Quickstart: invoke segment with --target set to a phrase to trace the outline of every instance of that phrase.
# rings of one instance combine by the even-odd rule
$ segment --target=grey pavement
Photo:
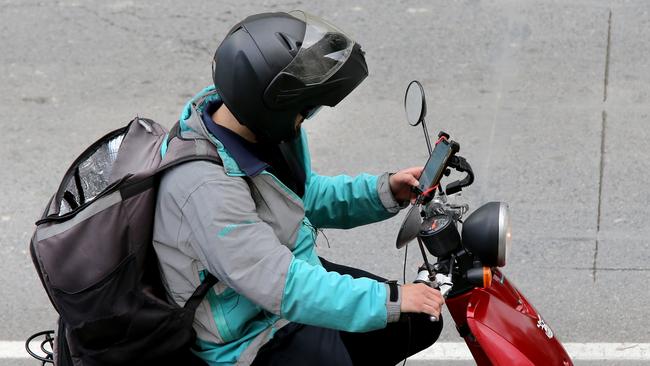
[[[471,162],[478,179],[464,194],[473,208],[492,200],[508,201],[513,214],[514,245],[505,272],[537,308],[563,342],[650,342],[647,285],[650,273],[649,211],[650,151],[648,120],[650,113],[650,1],[467,0],[463,1],[203,1],[146,3],[131,1],[62,1],[4,0],[0,2],[0,169],[2,180],[0,201],[0,340],[21,340],[39,329],[52,327],[55,315],[33,269],[27,248],[34,224],[65,170],[82,149],[109,130],[122,126],[138,113],[171,127],[186,99],[210,83],[210,60],[215,47],[231,25],[253,12],[301,9],[324,17],[351,34],[365,49],[371,76],[336,109],[326,109],[306,124],[316,172],[327,174],[392,171],[426,162],[426,149],[421,129],[407,126],[402,107],[404,89],[412,78],[422,81],[427,93],[429,133],[445,130],[461,144],[461,154]],[[393,248],[401,217],[391,220],[348,231],[328,230],[319,239],[319,253],[331,260],[360,267],[390,278],[401,279],[404,253]],[[412,279],[420,262],[415,247],[408,254],[407,279]],[[441,340],[461,341],[448,321]],[[34,364],[0,360],[0,364]]]

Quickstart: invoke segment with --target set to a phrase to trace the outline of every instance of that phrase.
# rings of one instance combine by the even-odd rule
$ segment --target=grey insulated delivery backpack
[[[48,204],[30,243],[31,256],[42,283],[60,319],[49,358],[57,365],[127,365],[192,364],[189,348],[196,338],[192,326],[195,310],[217,279],[211,275],[197,288],[183,308],[168,299],[160,277],[158,263],[152,244],[153,225],[159,179],[165,170],[187,161],[206,160],[221,164],[215,147],[208,141],[180,138],[178,122],[169,133],[160,125],[149,119],[135,118],[126,126],[108,134],[94,143],[77,158],[66,173],[58,189]],[[168,146],[163,159],[160,152],[163,142]]]

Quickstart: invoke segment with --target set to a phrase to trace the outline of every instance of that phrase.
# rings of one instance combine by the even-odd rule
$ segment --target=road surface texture
[[[407,126],[403,109],[404,90],[410,80],[419,79],[427,92],[429,132],[434,136],[441,129],[451,134],[476,172],[476,183],[463,193],[474,209],[486,201],[507,200],[512,211],[514,246],[504,271],[536,307],[564,343],[650,343],[649,241],[650,115],[650,1],[586,1],[518,0],[410,1],[163,1],[155,2],[62,0],[58,1],[4,0],[0,2],[0,177],[0,341],[20,341],[39,329],[51,328],[56,317],[39,282],[28,254],[28,243],[36,220],[68,166],[83,148],[108,131],[124,125],[137,114],[171,127],[187,98],[211,83],[211,56],[229,27],[251,13],[300,9],[322,16],[345,30],[364,47],[370,71],[368,79],[335,109],[326,108],[307,124],[315,172],[325,174],[393,171],[426,162],[427,152],[421,129]],[[328,230],[318,240],[320,256],[401,280],[404,251],[395,250],[394,243],[401,215],[391,220],[348,231]],[[416,247],[409,251],[406,277],[411,281],[420,262]],[[640,365],[650,357],[633,361],[579,361],[578,365]],[[448,316],[441,342],[461,342]],[[410,365],[466,365],[471,361],[413,360]],[[1,365],[36,365],[31,360],[0,357]]]

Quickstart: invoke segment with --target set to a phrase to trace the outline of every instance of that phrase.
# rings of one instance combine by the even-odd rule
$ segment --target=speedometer
[[[421,226],[419,236],[431,254],[437,257],[444,257],[448,255],[460,245],[460,237],[455,222],[451,216],[447,214],[443,214],[434,216],[424,221]]]

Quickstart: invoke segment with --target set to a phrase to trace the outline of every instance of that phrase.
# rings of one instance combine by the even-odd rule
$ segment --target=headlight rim
[[[498,244],[497,267],[504,267],[506,264],[508,252],[509,243],[510,239],[509,237],[511,227],[510,214],[508,204],[504,202],[500,202],[499,211],[499,225],[498,240]]]

